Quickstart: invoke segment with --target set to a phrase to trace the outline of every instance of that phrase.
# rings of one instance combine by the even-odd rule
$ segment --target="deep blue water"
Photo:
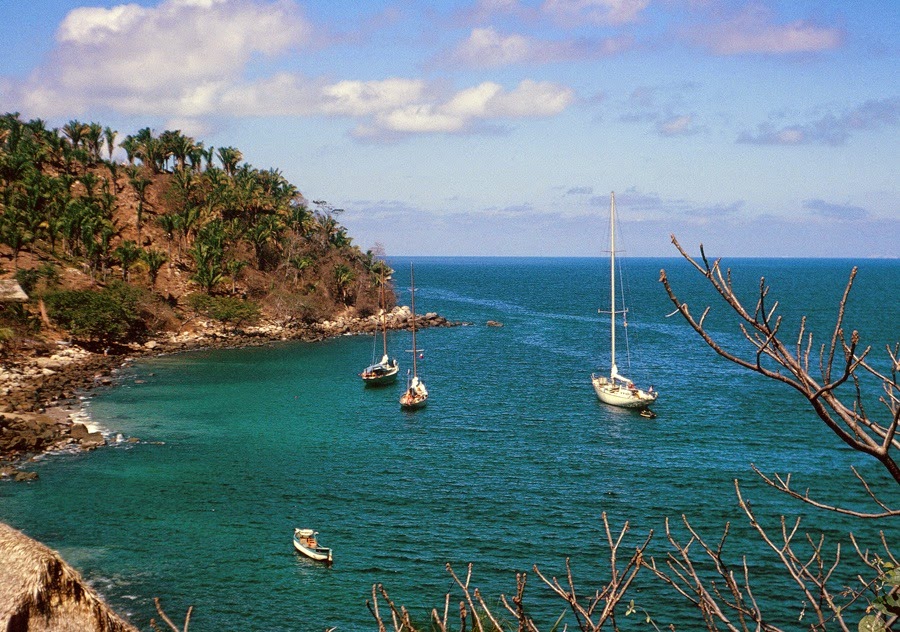
[[[116,608],[146,630],[156,595],[175,618],[194,604],[193,630],[376,630],[365,604],[376,581],[423,621],[451,587],[446,562],[462,573],[473,562],[473,583],[491,597],[515,592],[515,571],[530,571],[527,595],[542,629],[550,628],[564,608],[549,597],[530,567],[561,576],[568,556],[583,592],[593,591],[608,565],[601,514],[606,511],[615,529],[630,520],[632,545],[654,529],[656,555],[665,555],[664,519],[682,536],[681,514],[714,543],[729,520],[733,526],[727,550],[735,564],[745,552],[752,557],[757,597],[771,603],[774,622],[793,627],[802,600],[774,569],[736,502],[733,480],[738,478],[766,526],[777,528],[779,515],[804,516],[804,526],[836,543],[850,530],[874,547],[878,528],[890,532],[894,524],[856,523],[788,501],[756,481],[751,462],[767,472],[792,472],[799,486],[811,488],[828,501],[861,504],[848,467],[859,466],[898,505],[898,491],[869,460],[839,443],[793,390],[748,373],[719,358],[676,316],[657,278],[662,267],[697,316],[712,299],[701,278],[678,259],[627,259],[631,371],[620,348],[620,371],[661,391],[653,421],[598,403],[590,384],[590,372],[608,369],[608,320],[596,310],[607,302],[606,263],[601,259],[540,259],[420,258],[416,260],[417,306],[472,325],[420,331],[421,374],[432,395],[426,409],[403,414],[397,402],[402,386],[364,390],[356,374],[371,360],[372,338],[345,337],[314,344],[284,343],[262,348],[182,354],[143,361],[121,373],[119,386],[93,395],[86,405],[91,417],[109,431],[139,438],[141,443],[43,459],[36,467],[41,477],[35,484],[0,485],[0,518],[61,552]],[[853,262],[837,260],[738,260],[731,261],[735,285],[751,308],[763,274],[784,316],[785,340],[796,340],[800,315],[807,315],[816,345],[829,342],[840,297]],[[859,329],[877,364],[887,367],[884,345],[899,340],[900,261],[863,261],[848,308],[847,329]],[[661,626],[675,621],[682,630],[700,629],[700,620],[645,572],[633,596]],[[331,569],[296,557],[290,543],[293,526],[312,526],[336,553]],[[708,326],[731,348],[748,349],[724,305],[714,303]],[[401,302],[408,303],[408,259],[393,259]],[[410,364],[408,331],[389,339],[405,370]],[[486,320],[502,320],[503,328],[485,327]]]

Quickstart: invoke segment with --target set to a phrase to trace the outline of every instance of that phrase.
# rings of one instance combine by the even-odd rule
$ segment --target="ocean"
[[[528,572],[526,602],[542,629],[549,629],[566,609],[531,570],[564,579],[567,558],[581,593],[590,595],[610,573],[603,512],[616,533],[627,521],[630,528],[620,558],[653,531],[652,553],[661,564],[666,556],[665,520],[680,540],[688,539],[682,516],[713,544],[729,523],[726,555],[733,565],[748,555],[755,594],[768,609],[772,623],[799,630],[803,599],[750,526],[735,497],[736,478],[762,523],[778,537],[780,515],[803,518],[801,532],[826,535],[826,550],[843,541],[843,558],[853,567],[848,531],[875,549],[880,528],[890,534],[894,523],[860,522],[800,504],[764,486],[750,468],[793,475],[793,483],[830,503],[865,507],[864,494],[849,470],[854,465],[897,507],[899,491],[873,461],[841,444],[795,391],[730,364],[707,347],[674,310],[657,278],[665,267],[677,293],[697,316],[711,303],[707,324],[722,344],[752,356],[730,312],[714,300],[701,277],[680,259],[625,259],[629,353],[619,337],[619,371],[660,392],[655,420],[599,403],[590,384],[592,371],[608,372],[608,309],[607,262],[599,258],[416,258],[416,308],[469,324],[419,331],[420,374],[431,395],[426,409],[402,413],[397,402],[406,380],[382,389],[365,389],[357,375],[373,358],[370,336],[345,336],[317,343],[284,342],[256,348],[194,352],[138,361],[118,373],[116,387],[93,392],[84,403],[86,414],[110,435],[138,438],[89,453],[46,456],[33,466],[41,478],[32,484],[0,484],[0,519],[59,551],[117,610],[142,629],[148,629],[155,596],[176,622],[192,604],[191,630],[376,630],[366,604],[378,582],[423,625],[454,585],[445,564],[463,576],[471,562],[473,583],[507,622],[498,596],[515,594],[517,572]],[[853,264],[860,266],[846,314],[846,330],[858,329],[876,367],[888,370],[885,346],[899,341],[900,260],[730,260],[735,288],[752,310],[762,275],[771,288],[767,306],[778,300],[785,340],[795,343],[803,314],[815,348],[829,342],[840,298]],[[703,620],[673,591],[642,570],[630,596],[642,613],[618,620],[623,629],[646,629],[644,610],[660,628],[701,629]],[[298,557],[290,545],[293,527],[313,527],[335,554],[331,568]],[[404,376],[410,365],[410,332],[394,332],[388,342]],[[409,258],[391,258],[400,302],[408,305]],[[870,415],[884,417],[875,382],[863,383]],[[458,612],[458,589],[451,600],[451,612]]]

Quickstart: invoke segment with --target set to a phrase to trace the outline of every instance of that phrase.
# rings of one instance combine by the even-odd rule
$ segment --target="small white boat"
[[[607,404],[620,407],[646,410],[648,414],[641,415],[650,418],[656,417],[648,407],[657,400],[658,392],[654,391],[652,386],[645,390],[637,387],[631,379],[619,374],[616,362],[616,314],[621,314],[625,323],[626,308],[616,310],[616,270],[615,221],[616,213],[614,192],[611,196],[610,213],[610,276],[611,280],[610,311],[598,310],[602,313],[609,313],[611,318],[610,344],[611,356],[611,365],[609,377],[595,374],[591,376],[593,387],[599,399]]]
[[[316,538],[319,533],[311,529],[306,529],[294,528],[293,545],[298,552],[314,560],[323,562],[329,565],[333,563],[332,550],[326,547],[320,546]]]
[[[411,263],[411,309],[412,331],[412,350],[413,366],[411,376],[408,375],[408,379],[407,388],[399,400],[400,405],[402,410],[414,410],[422,408],[427,404],[428,392],[424,384],[418,376],[417,367],[417,357],[420,350],[416,347],[416,326],[414,269]]]

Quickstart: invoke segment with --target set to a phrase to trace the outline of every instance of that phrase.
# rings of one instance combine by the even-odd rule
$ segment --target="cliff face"
[[[67,563],[54,551],[5,524],[0,523],[0,629],[14,632],[138,632],[136,628],[115,614]]]

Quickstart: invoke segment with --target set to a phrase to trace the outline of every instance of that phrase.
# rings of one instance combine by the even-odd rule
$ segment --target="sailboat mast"
[[[412,262],[411,264],[411,303],[412,325],[412,340],[413,362],[413,376],[417,378],[417,366],[416,327],[415,296],[414,269]]]
[[[617,374],[616,359],[616,329],[615,280],[615,254],[616,250],[615,239],[615,204],[614,191],[611,195],[610,224],[610,249],[611,297],[611,306],[610,310],[611,316],[611,378]]]
[[[381,281],[381,294],[380,298],[382,313],[382,326],[383,348],[383,355],[387,356],[386,326],[386,319],[385,288],[385,282],[386,282],[384,270],[382,268]]]

